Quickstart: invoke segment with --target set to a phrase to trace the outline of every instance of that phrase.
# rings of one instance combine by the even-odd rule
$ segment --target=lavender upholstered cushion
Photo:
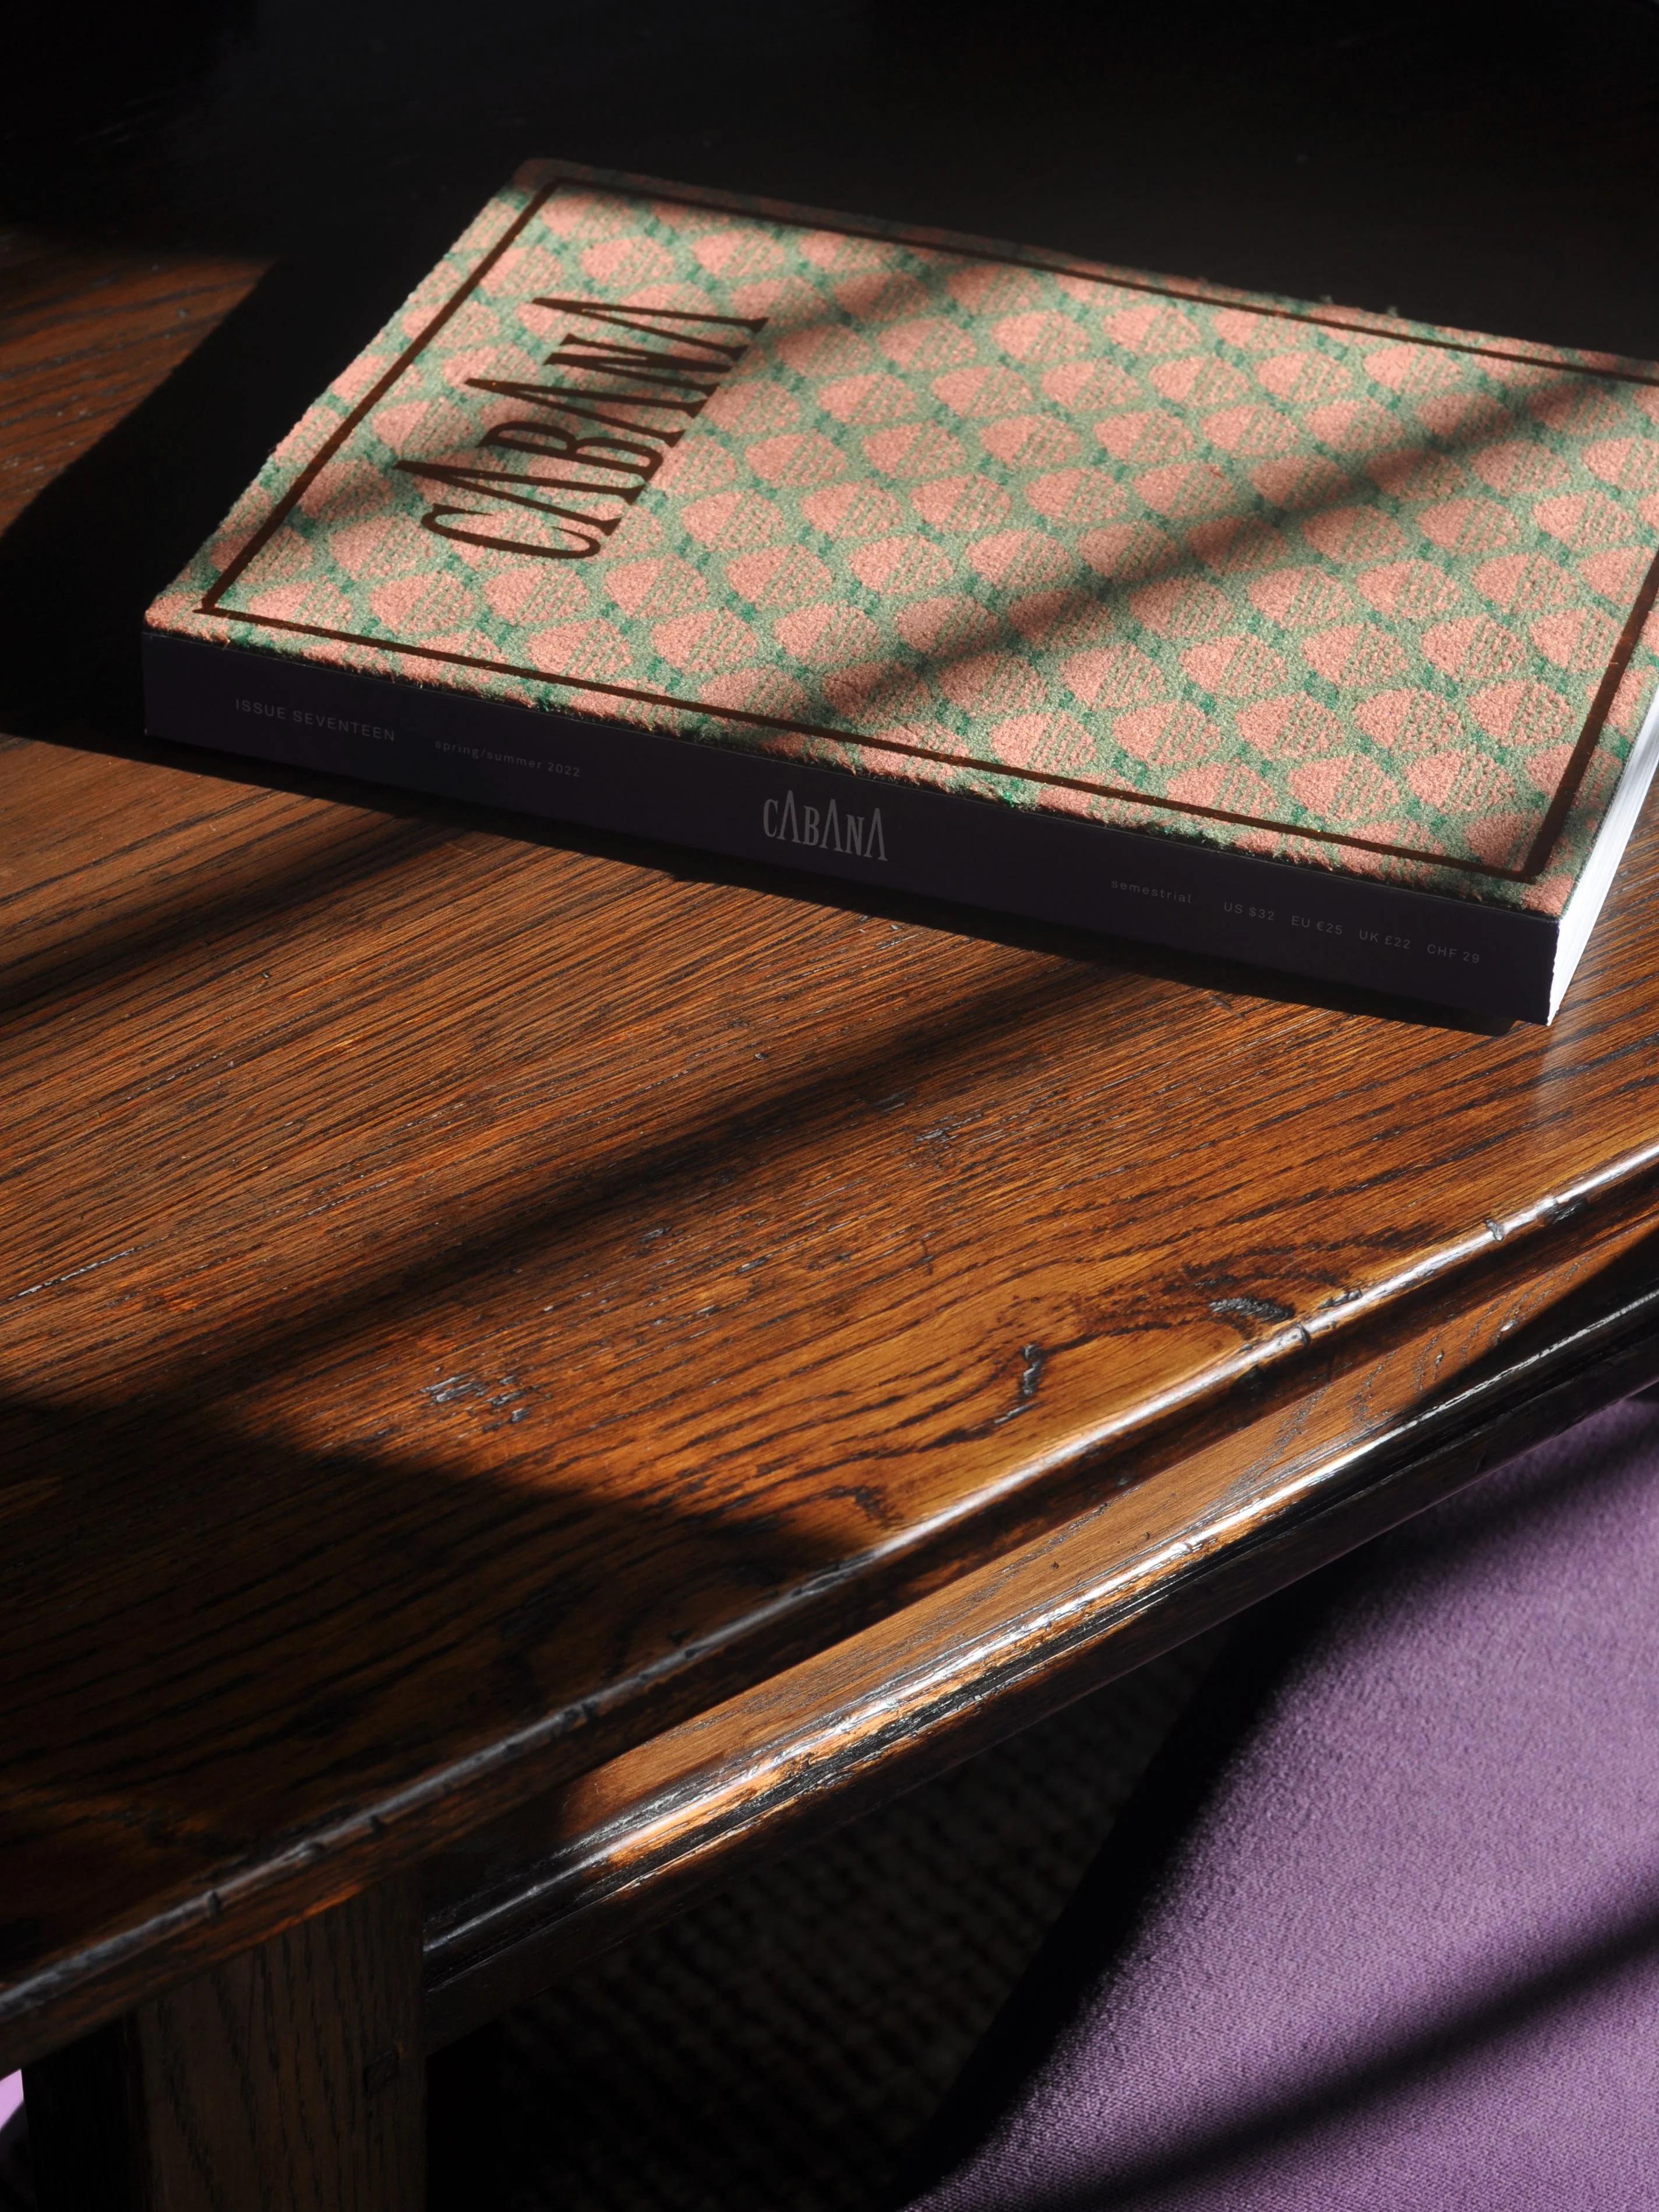
[[[1024,2036],[1024,2076],[978,2148],[919,2202],[937,2212],[1650,2212],[1659,2203],[1659,1407],[1635,1400],[1524,1456],[1319,1579],[1259,1692],[1134,1911],[1112,1929],[1112,1845],[1036,1978],[1083,1968],[1067,2011],[1045,2020],[1042,1993],[1011,2008],[1002,2057]]]

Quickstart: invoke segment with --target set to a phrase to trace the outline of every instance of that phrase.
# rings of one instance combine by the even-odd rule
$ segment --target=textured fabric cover
[[[1024,2076],[982,2144],[921,2201],[930,2212],[1082,2212],[1085,2206],[1236,2212],[1609,2212],[1659,2204],[1659,1407],[1633,1401],[1526,1456],[1378,1544],[1302,1600],[1295,1636],[1137,1908],[1113,1930],[1111,1888],[1129,1878],[1109,1851],[1035,1979],[1079,1972],[1079,1993],[1055,2026],[1039,1987],[1005,2027],[1003,2060],[1024,2041]]]
[[[780,754],[1559,915],[1582,867],[1659,672],[1659,612],[1644,587],[1659,550],[1659,367],[1066,261],[1012,246],[881,234],[880,226],[531,166],[488,207],[382,331],[310,410],[149,619],[162,630]],[[396,760],[397,732],[378,727],[370,750]]]

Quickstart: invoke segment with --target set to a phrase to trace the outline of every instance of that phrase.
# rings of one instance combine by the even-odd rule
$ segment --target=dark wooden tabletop
[[[131,625],[151,590],[385,302],[290,250],[325,187],[301,179],[298,216],[248,198],[256,157],[213,154],[213,100],[165,159],[145,140],[124,223],[31,220],[0,235],[0,574],[8,618],[0,689],[0,2069],[40,2055],[386,1877],[417,1869],[425,1894],[428,2042],[457,2036],[577,1948],[816,1817],[830,1817],[1243,1603],[1580,1409],[1654,1376],[1659,1290],[1659,824],[1640,830],[1557,1025],[1492,1034],[1397,1005],[911,905],[828,903],[822,885],[147,744],[131,696]],[[1255,178],[1256,224],[1183,245],[1130,198],[1114,255],[1316,291],[1346,252]],[[1612,232],[1600,268],[1550,266],[1527,333],[1659,352],[1659,297],[1632,298]],[[878,211],[1039,236],[1050,173],[995,219],[960,179],[927,205],[872,176]],[[757,139],[715,180],[847,204],[857,191]],[[363,185],[392,294],[428,254],[444,194],[399,228],[392,185]],[[1524,326],[1486,263],[1464,294],[1434,259],[1407,311]],[[231,214],[181,242],[167,193],[216,159]],[[533,149],[690,171],[696,148],[552,141]],[[1437,214],[1413,185],[1400,220],[1429,235]]]

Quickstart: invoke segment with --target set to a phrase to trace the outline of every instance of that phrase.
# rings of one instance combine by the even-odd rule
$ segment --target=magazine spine
[[[1436,1003],[1500,1019],[1547,1020],[1557,926],[1544,917],[1148,833],[607,720],[580,719],[468,693],[147,629],[143,643],[146,726],[159,738],[806,871],[884,890],[908,892]]]

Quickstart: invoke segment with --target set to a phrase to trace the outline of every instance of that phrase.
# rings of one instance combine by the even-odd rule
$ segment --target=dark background
[[[1651,236],[1659,173],[1659,9],[1651,0],[1556,0],[1556,4],[1258,5],[1035,4],[1023,0],[177,0],[101,13],[36,0],[8,37],[0,216],[64,230],[327,263],[358,246],[366,253],[362,331],[526,155],[541,154],[1034,242],[1120,262],[1556,340],[1659,355],[1659,299]]]

